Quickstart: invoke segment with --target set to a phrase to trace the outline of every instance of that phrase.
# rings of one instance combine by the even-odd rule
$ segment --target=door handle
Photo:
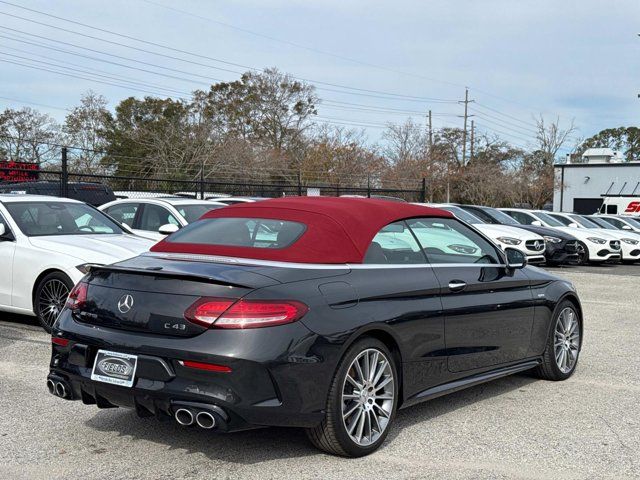
[[[466,282],[459,280],[453,280],[449,282],[448,286],[450,290],[455,292],[462,291],[467,286]]]

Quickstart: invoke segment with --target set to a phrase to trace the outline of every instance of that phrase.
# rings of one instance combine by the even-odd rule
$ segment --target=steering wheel
[[[95,229],[93,227],[86,225],[84,226],[77,227],[80,229],[78,230],[87,230],[92,233],[95,233]]]

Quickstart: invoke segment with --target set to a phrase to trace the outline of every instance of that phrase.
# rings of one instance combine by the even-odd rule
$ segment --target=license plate
[[[110,351],[103,350],[99,350],[96,356],[91,376],[91,380],[127,387],[132,387],[137,365],[137,356],[133,355]]]

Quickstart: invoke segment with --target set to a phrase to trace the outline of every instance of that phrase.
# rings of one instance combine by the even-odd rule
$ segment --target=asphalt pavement
[[[575,282],[583,302],[586,320],[584,346],[576,374],[568,381],[557,383],[538,380],[528,375],[513,376],[462,391],[401,411],[384,447],[366,458],[351,460],[325,455],[312,448],[301,430],[272,428],[225,435],[140,418],[127,409],[102,410],[76,402],[63,401],[49,394],[45,386],[50,350],[49,337],[32,322],[22,317],[0,314],[0,478],[11,479],[173,479],[300,478],[335,479],[422,478],[447,479],[524,478],[529,479],[640,478],[640,306],[636,299],[640,282],[636,275],[612,275],[606,267],[580,268],[554,270]]]

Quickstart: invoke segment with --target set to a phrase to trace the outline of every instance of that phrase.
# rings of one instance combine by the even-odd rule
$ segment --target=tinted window
[[[188,223],[192,223],[199,219],[203,215],[209,211],[222,207],[218,205],[207,204],[205,203],[203,204],[174,205],[174,207],[187,222]]]
[[[544,212],[536,212],[535,215],[541,220],[546,223],[550,226],[555,227],[563,226],[563,224],[550,215]]]
[[[262,248],[284,248],[289,246],[299,239],[306,229],[304,224],[296,222],[267,219],[241,218],[215,218],[199,220],[185,227],[168,237],[167,241],[174,243],[185,243]]]
[[[443,218],[423,218],[407,220],[408,224],[416,236],[430,263],[436,264],[451,263],[481,263],[498,264],[500,258],[494,246],[480,235],[455,219]]]
[[[590,217],[589,220],[593,223],[597,225],[598,227],[606,229],[616,229],[616,227],[610,223],[609,223],[608,219],[604,219],[595,217]]]
[[[130,203],[128,204],[122,204],[113,206],[106,209],[105,208],[105,212],[121,224],[125,224],[130,227],[133,227],[134,222],[136,213],[139,207],[139,204]]]
[[[611,214],[616,214],[619,212],[617,212],[618,210],[617,205],[607,205],[606,208],[606,213]]]
[[[487,214],[497,221],[492,223],[498,223],[506,225],[515,225],[513,226],[521,225],[519,222],[510,216],[499,210],[494,208],[486,208],[482,210]]]
[[[85,204],[78,203],[48,202],[13,202],[5,205],[7,209],[22,232],[29,236],[96,234],[120,234],[125,232],[114,222],[101,212]]]
[[[599,225],[584,217],[581,217],[577,215],[570,215],[571,219],[572,219],[577,223],[581,225],[586,228],[601,228]]]
[[[419,245],[405,222],[401,221],[387,225],[378,232],[372,241],[368,249],[364,259],[364,263],[369,264],[406,264],[427,263]]]
[[[532,225],[532,222],[536,221],[536,218],[529,214],[523,212],[517,211],[506,211],[505,213],[513,218],[521,224],[526,225]]]
[[[625,223],[618,219],[609,217],[606,217],[604,220],[611,224],[618,229],[623,229],[624,225],[625,226],[629,227]]]
[[[553,215],[553,214],[548,216],[552,217],[555,220],[561,223],[561,225],[566,226],[568,226],[573,223],[576,223],[571,220],[563,216],[559,215]]]
[[[168,224],[178,225],[179,227],[180,224],[170,212],[166,208],[152,204],[145,204],[140,221],[139,225],[137,228],[141,230],[157,232],[161,226]]]

